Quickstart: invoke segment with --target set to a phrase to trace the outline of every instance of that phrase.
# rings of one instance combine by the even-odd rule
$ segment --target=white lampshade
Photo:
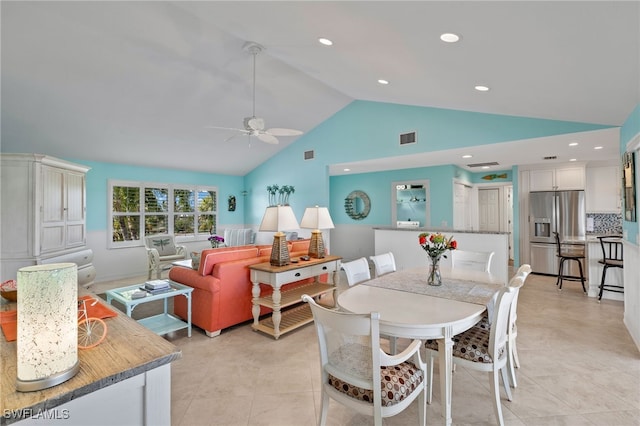
[[[273,231],[280,232],[286,230],[291,230],[300,229],[300,227],[292,209],[291,206],[276,206],[267,207],[258,231]]]
[[[330,216],[328,209],[325,207],[320,207],[316,206],[306,208],[301,222],[300,227],[306,229],[333,229],[334,225]]]
[[[58,263],[25,267],[18,270],[17,275],[18,298],[17,303],[18,318],[17,325],[17,379],[16,390],[23,392],[34,391],[54,386],[71,378],[79,371],[78,350],[78,314],[77,267],[75,263]]]

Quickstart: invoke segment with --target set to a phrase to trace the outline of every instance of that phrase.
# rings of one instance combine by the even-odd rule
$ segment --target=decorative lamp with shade
[[[23,392],[37,391],[57,385],[71,378],[79,371],[78,350],[78,314],[77,265],[73,263],[59,263],[24,267],[18,270],[17,275],[18,298],[17,303],[18,318],[17,325],[17,377],[16,390]]]
[[[321,229],[333,229],[334,225],[327,208],[315,206],[306,208],[301,223],[301,228],[312,229],[311,238],[308,255],[314,258],[325,258],[325,249]]]
[[[283,206],[279,205],[267,207],[258,231],[275,231],[270,261],[272,266],[284,266],[290,263],[289,253],[285,235],[282,231],[289,230],[299,229],[300,227],[292,209],[290,206]]]

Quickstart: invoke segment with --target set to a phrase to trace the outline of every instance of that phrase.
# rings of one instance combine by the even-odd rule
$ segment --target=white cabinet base
[[[49,410],[30,413],[31,417],[18,422],[19,426],[36,425],[74,425],[83,426],[92,424],[169,426],[171,422],[171,365],[167,364],[88,394]]]

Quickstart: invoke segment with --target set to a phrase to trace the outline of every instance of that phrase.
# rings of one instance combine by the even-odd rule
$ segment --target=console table
[[[328,255],[324,258],[305,261],[300,260],[285,266],[273,266],[268,262],[251,265],[249,267],[253,285],[252,289],[253,303],[252,312],[254,321],[252,327],[256,331],[261,331],[272,336],[276,339],[281,335],[313,321],[313,317],[309,306],[300,299],[303,294],[308,294],[311,298],[336,291],[337,276],[341,263],[341,257]],[[313,277],[317,278],[314,282],[288,290],[281,291],[281,287],[287,284]],[[259,321],[260,307],[265,306],[273,310],[272,316]],[[273,288],[273,292],[270,296],[261,297],[260,283],[269,285]],[[324,274],[331,274],[331,283],[325,283],[319,282],[318,277]],[[295,305],[300,305],[282,312],[280,309]]]

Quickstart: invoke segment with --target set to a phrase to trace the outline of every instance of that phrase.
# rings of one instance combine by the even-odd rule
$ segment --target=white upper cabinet
[[[587,213],[621,213],[621,192],[622,178],[619,166],[599,166],[597,167],[588,167],[586,170],[586,180],[587,184],[585,197]]]
[[[581,167],[567,167],[552,169],[542,169],[530,170],[530,184],[529,191],[545,191],[568,190],[585,190],[585,168]]]

